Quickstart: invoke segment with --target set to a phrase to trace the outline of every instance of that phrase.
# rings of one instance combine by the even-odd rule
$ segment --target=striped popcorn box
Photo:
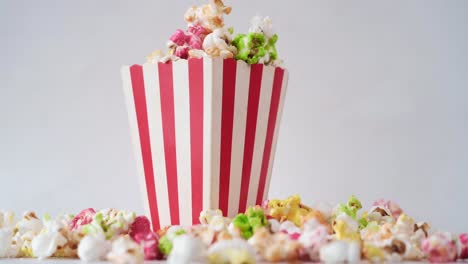
[[[147,213],[151,218],[155,230],[168,225],[190,225],[199,223],[199,215],[202,210],[219,208],[226,216],[233,216],[240,212],[244,212],[247,206],[261,203],[267,197],[279,127],[288,79],[287,71],[282,68],[259,64],[251,65],[232,59],[210,58],[202,58],[163,63],[125,66],[121,69],[131,131],[140,182],[144,193]]]

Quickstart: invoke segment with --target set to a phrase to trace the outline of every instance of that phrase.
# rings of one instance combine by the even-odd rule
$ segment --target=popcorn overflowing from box
[[[223,17],[233,11],[220,0],[211,0],[208,4],[190,7],[185,14],[186,29],[177,29],[169,38],[166,52],[157,50],[151,54],[145,64],[122,67],[122,76],[131,134],[134,146],[139,178],[143,191],[147,214],[151,218],[154,229],[169,225],[188,225],[198,223],[198,212],[207,209],[219,208],[225,216],[233,217],[250,206],[262,203],[268,192],[288,78],[288,72],[281,65],[276,48],[278,35],[274,33],[271,19],[267,17],[254,17],[247,33],[234,33],[234,29],[225,26]]]

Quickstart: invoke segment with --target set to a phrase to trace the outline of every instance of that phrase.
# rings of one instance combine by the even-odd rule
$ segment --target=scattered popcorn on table
[[[333,263],[344,262],[355,263],[360,261],[361,252],[359,243],[354,241],[353,242],[341,241],[337,240],[325,245],[320,248],[320,260],[326,263]]]
[[[38,218],[35,212],[26,212],[23,217],[16,225],[15,231],[17,230],[13,238],[12,243],[15,243],[19,248],[18,257],[33,257],[32,246],[31,244],[34,237],[37,236],[42,229],[43,225],[42,221]]]
[[[458,258],[461,259],[468,259],[468,233],[464,233],[459,235],[458,246]]]
[[[13,240],[14,233],[16,222],[15,216],[13,212],[5,211],[0,211],[0,258],[15,257],[18,253],[19,249],[18,245],[15,240]],[[15,243],[11,242],[15,241]]]
[[[64,214],[53,217],[46,215],[40,218],[33,212],[26,212],[21,220],[17,220],[12,212],[0,212],[0,258],[32,257],[41,258],[78,258],[87,262],[106,260],[116,263],[141,263],[145,260],[157,260],[166,259],[170,263],[223,263],[290,262],[310,261],[315,262],[357,262],[362,259],[372,262],[426,261],[435,262],[449,262],[468,258],[468,233],[456,235],[442,232],[432,233],[428,222],[417,222],[394,203],[380,202],[369,209],[361,212],[362,204],[356,197],[351,196],[347,203],[338,205],[332,210],[324,207],[316,208],[303,204],[297,194],[285,199],[272,199],[255,206],[248,207],[246,211],[232,218],[224,217],[220,209],[211,209],[200,212],[200,224],[191,226],[169,226],[159,230],[152,230],[150,220],[145,216],[137,216],[132,212],[114,209],[95,210],[91,208],[85,209],[75,216]]]
[[[92,235],[88,235],[83,238],[80,243],[78,247],[78,255],[80,259],[84,261],[89,262],[104,260],[106,256],[109,252],[111,248],[110,241],[106,240],[103,234],[96,234]]]
[[[457,258],[457,248],[456,241],[450,233],[444,232],[439,232],[430,236],[422,241],[421,247],[423,252],[427,255],[427,259],[431,262],[441,263],[442,262],[454,262]]]
[[[186,233],[185,229],[182,228],[184,227],[178,226],[172,226],[166,231],[165,235],[160,238],[158,247],[161,253],[167,256],[171,253],[173,246],[173,242],[174,238],[178,236]]]
[[[183,234],[176,236],[173,240],[173,246],[171,251],[168,257],[168,263],[171,264],[186,263],[190,263],[202,261],[205,259],[206,255],[205,251],[206,251],[205,245],[203,243],[200,239],[189,234]]]
[[[32,252],[33,256],[37,257],[41,259],[50,257],[60,249],[64,248],[68,241],[66,236],[67,220],[66,216],[60,216],[55,219],[51,219],[50,216],[45,216],[43,223],[43,228],[39,234],[33,238],[31,242]],[[73,257],[74,253],[72,253],[68,256],[63,257]]]
[[[113,241],[112,246],[112,250],[107,254],[107,259],[114,263],[121,264],[139,264],[144,262],[144,256],[143,249],[127,235],[126,236],[122,236]]]
[[[381,199],[376,201],[375,201],[373,205],[376,206],[381,206],[384,208],[385,208],[390,211],[392,216],[396,219],[403,213],[403,211],[399,205],[395,202],[390,200]]]
[[[210,247],[208,251],[208,262],[214,264],[219,263],[242,264],[249,264],[256,263],[255,252],[251,246],[243,239],[236,238],[231,240],[225,240],[217,242]]]

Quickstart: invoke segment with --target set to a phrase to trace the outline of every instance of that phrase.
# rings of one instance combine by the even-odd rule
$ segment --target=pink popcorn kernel
[[[138,233],[134,235],[133,240],[142,246],[144,252],[145,260],[158,260],[163,258],[163,254],[159,251],[158,246],[158,242],[159,238],[158,235],[151,231],[147,233]]]
[[[183,30],[179,29],[178,29],[171,35],[170,39],[175,45],[180,46],[184,45],[188,40],[188,36],[186,36]]]
[[[176,56],[183,59],[187,59],[188,57],[188,53],[190,49],[188,46],[180,46],[182,47],[177,47],[175,51],[175,56]]]
[[[158,248],[158,244],[159,236],[155,233],[151,231],[151,224],[149,220],[146,216],[138,216],[130,226],[129,230],[129,234],[132,239],[143,247],[144,254],[146,260],[162,259],[163,255]]]
[[[200,38],[200,39],[204,39],[204,37],[210,32],[207,29],[199,25],[193,25],[188,27],[187,31]]]
[[[147,234],[151,232],[150,222],[148,218],[145,216],[139,216],[135,218],[134,222],[130,225],[129,232],[130,237],[135,240],[135,236],[140,233]]]
[[[73,218],[69,224],[69,227],[71,231],[73,231],[77,229],[81,226],[88,224],[91,222],[92,222],[93,218],[96,213],[94,209],[93,208],[89,208],[84,210],[83,210],[77,215]]]
[[[426,254],[429,261],[437,263],[446,262],[451,262],[457,260],[457,246],[455,240],[454,241],[449,233],[436,233],[423,240],[421,246],[422,251]]]
[[[468,233],[464,233],[459,235],[459,253],[458,258],[461,259],[468,259]]]

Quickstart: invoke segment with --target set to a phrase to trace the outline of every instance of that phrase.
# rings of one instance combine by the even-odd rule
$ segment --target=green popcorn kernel
[[[241,235],[244,239],[248,239],[253,236],[253,232],[252,229],[248,229],[248,230],[241,231]]]
[[[178,230],[169,235],[170,234],[167,234],[161,237],[159,240],[158,249],[159,247],[160,252],[167,256],[169,255],[172,250],[173,245],[172,240],[176,237],[186,233],[187,232],[183,229],[179,229],[181,230]]]
[[[337,212],[338,214],[343,213],[344,213],[349,216],[350,216],[354,219],[355,218],[355,214],[352,213],[354,212],[350,210],[348,206],[343,204],[339,204],[338,207]]]
[[[185,234],[187,232],[183,229],[181,229],[174,232],[174,237],[178,236],[182,234]]]
[[[243,60],[250,64],[254,64],[258,62],[261,57],[265,56],[266,52],[267,52],[265,48],[266,44],[266,40],[265,36],[261,33],[248,33],[246,34],[237,34],[233,41],[231,45],[235,46],[238,52],[235,58],[239,60]]]
[[[232,222],[234,226],[240,229],[241,230],[245,230],[250,228],[250,225],[248,217],[244,214],[240,213],[242,214],[239,214],[234,218]]]
[[[356,220],[357,220],[357,213],[362,207],[362,205],[360,201],[353,195],[348,199],[346,205],[340,203],[337,209],[337,213],[344,213]]]
[[[349,199],[347,203],[348,208],[352,209],[350,210],[355,210],[356,212],[363,207],[360,201],[353,195],[349,198]]]
[[[363,229],[367,227],[368,223],[367,219],[362,217],[358,220],[359,228],[359,229]]]
[[[252,228],[250,224],[249,219],[246,215],[241,213],[242,214],[238,214],[232,221],[233,225],[239,229],[241,234],[243,238],[247,239],[251,237],[253,234]]]
[[[278,57],[278,55],[276,47],[276,43],[278,39],[278,35],[276,34],[274,34],[268,41],[265,47],[265,50],[269,53],[270,59],[271,60],[276,60]]]
[[[162,236],[159,240],[158,247],[160,252],[167,256],[169,255],[171,251],[173,246],[171,241],[166,237],[168,236]]]
[[[263,209],[250,207],[247,211],[247,215],[249,222],[250,225],[253,231],[261,227],[267,226],[268,222],[264,213]]]

